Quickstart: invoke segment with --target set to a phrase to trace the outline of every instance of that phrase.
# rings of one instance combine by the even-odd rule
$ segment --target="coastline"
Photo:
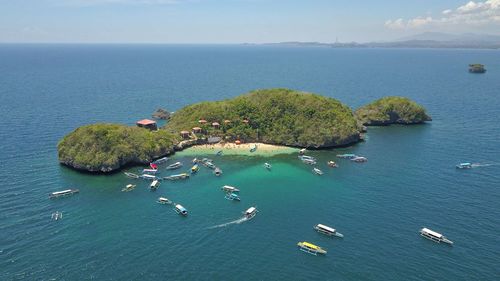
[[[210,155],[215,155],[218,151],[222,151],[222,155],[231,155],[254,156],[272,156],[280,154],[289,154],[298,152],[300,150],[298,148],[286,146],[261,143],[244,143],[239,145],[232,143],[217,143],[215,144],[204,144],[194,145],[184,149],[175,153],[175,155],[182,156]],[[258,148],[253,152],[249,152],[255,145]]]

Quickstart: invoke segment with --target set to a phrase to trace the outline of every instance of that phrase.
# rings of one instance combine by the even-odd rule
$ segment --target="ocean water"
[[[0,280],[411,280],[500,280],[500,123],[496,120],[500,111],[500,50],[344,49],[241,46],[125,45],[0,45],[0,244]],[[118,122],[132,125],[136,120],[147,117],[159,106],[174,111],[190,103],[229,98],[254,89],[284,87],[317,93],[336,98],[354,108],[386,95],[400,95],[412,98],[426,107],[435,121],[425,125],[369,128],[366,141],[347,148],[311,152],[326,174],[318,177],[292,153],[270,157],[212,156],[225,173],[219,179],[202,167],[198,174],[183,182],[164,182],[156,192],[149,192],[146,181],[138,181],[135,191],[124,193],[119,190],[130,181],[122,173],[95,176],[76,172],[58,164],[56,146],[59,139],[80,125],[97,122]],[[417,231],[425,226],[445,234],[456,243],[451,247],[422,239]],[[368,157],[369,161],[361,165],[339,159],[339,169],[329,169],[325,163],[344,151]],[[185,206],[191,212],[187,218],[180,217],[169,207],[155,203],[158,196],[165,196]],[[309,241],[329,250],[326,256],[312,256],[299,251],[295,245],[300,241]],[[319,235],[312,228],[317,222],[332,226],[345,235],[344,239],[334,239]],[[241,188],[242,202],[226,201],[220,187],[227,184]],[[48,193],[69,187],[80,189],[80,194],[67,198],[49,201]],[[249,206],[257,206],[259,212],[254,219],[237,224],[220,225],[237,220]],[[466,65],[477,62],[486,64],[488,72],[482,75],[468,74]],[[453,165],[465,161],[487,164],[470,170],[457,170]],[[56,211],[63,212],[63,220],[51,221],[51,214]],[[187,166],[191,157],[175,156]],[[270,172],[261,167],[265,161],[274,167]]]

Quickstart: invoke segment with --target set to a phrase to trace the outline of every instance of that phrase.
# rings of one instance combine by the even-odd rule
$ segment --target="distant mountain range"
[[[343,43],[298,42],[267,43],[263,45],[300,46],[315,46],[322,47],[345,48],[465,48],[488,49],[500,49],[500,35],[480,34],[470,33],[458,34],[454,34],[434,32],[427,32],[398,39],[393,41],[382,42],[356,43],[358,42]]]

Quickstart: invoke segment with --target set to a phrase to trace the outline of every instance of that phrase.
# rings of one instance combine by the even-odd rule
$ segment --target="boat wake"
[[[212,229],[225,227],[229,225],[235,224],[239,224],[248,220],[248,218],[246,217],[242,217],[242,218],[229,222],[222,224],[213,226],[208,228],[208,229]]]
[[[478,167],[486,167],[491,166],[498,165],[498,163],[484,163],[486,164],[478,163],[474,163],[471,165],[473,168]]]

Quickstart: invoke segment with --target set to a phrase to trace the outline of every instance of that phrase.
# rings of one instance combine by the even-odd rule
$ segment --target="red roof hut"
[[[157,130],[157,126],[156,121],[151,120],[147,119],[142,119],[144,120],[137,121],[136,124],[139,127],[146,128],[152,130]]]

